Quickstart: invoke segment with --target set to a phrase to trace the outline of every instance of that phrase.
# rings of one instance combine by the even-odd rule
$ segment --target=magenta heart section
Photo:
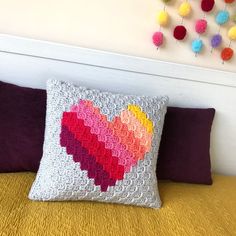
[[[116,180],[109,177],[109,173],[104,170],[102,165],[96,162],[96,158],[93,156],[89,155],[88,151],[84,148],[82,146],[80,142],[75,138],[73,133],[70,132],[66,126],[62,126],[61,135],[61,146],[66,147],[67,154],[73,155],[73,160],[76,162],[80,162],[80,166],[81,170],[86,170],[89,178],[93,178],[95,181],[95,185],[100,185],[101,187],[101,191],[107,191],[108,186],[114,186],[116,182]]]

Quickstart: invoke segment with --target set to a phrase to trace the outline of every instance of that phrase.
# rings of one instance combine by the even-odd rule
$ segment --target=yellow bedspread
[[[159,210],[137,207],[119,205],[88,202],[33,202],[27,199],[27,195],[35,176],[30,173],[17,173],[15,174],[0,174],[0,235],[11,235],[15,236],[20,235],[25,236],[56,235],[96,235],[106,236],[113,235],[123,235],[127,236],[132,235],[143,236],[162,235],[167,236],[172,235],[191,236],[200,235],[215,236],[220,235],[224,236],[231,235],[236,235],[236,177],[214,176],[214,185],[208,186],[163,182],[159,184],[160,192],[163,202],[163,207]]]

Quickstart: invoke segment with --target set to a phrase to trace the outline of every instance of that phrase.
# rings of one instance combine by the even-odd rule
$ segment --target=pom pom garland
[[[178,10],[179,15],[182,17],[187,17],[191,12],[191,4],[190,6],[189,2],[183,2],[180,6]]]
[[[202,34],[205,33],[205,32],[207,28],[207,21],[204,19],[200,19],[198,20],[197,20],[195,25],[195,29],[198,34]]]
[[[191,48],[195,55],[195,56],[202,51],[205,46],[203,40],[201,40],[201,35],[205,33],[208,27],[208,23],[206,17],[206,13],[210,12],[214,8],[215,0],[201,0],[200,3],[201,8],[204,13],[203,19],[198,19],[195,23],[195,30],[198,34],[198,38],[194,39],[191,43]],[[236,2],[235,0],[222,0],[225,4],[224,9],[218,11],[215,17],[215,21],[219,26],[218,32],[211,36],[209,43],[211,47],[211,52],[222,45],[223,39],[222,35],[220,33],[221,26],[232,20],[231,22],[236,22],[236,12],[234,12],[234,15],[230,15],[231,10],[230,12],[227,8],[227,4],[230,4]],[[181,23],[174,28],[173,33],[173,37],[177,40],[184,40],[188,32],[186,28],[183,23],[185,17],[187,17],[191,14],[192,10],[189,0],[183,0],[178,9],[178,13],[181,17]],[[162,46],[165,40],[165,38],[161,28],[167,26],[169,23],[169,16],[166,10],[165,4],[170,2],[170,0],[161,0],[164,4],[164,9],[158,13],[156,18],[158,23],[160,26],[160,31],[155,32],[152,36],[152,41],[154,45],[158,48]],[[229,29],[227,35],[230,40],[229,45],[222,50],[220,54],[223,61],[228,61],[233,57],[234,53],[233,49],[231,47],[231,41],[236,39],[236,25],[235,25]]]
[[[201,39],[195,39],[192,43],[192,51],[196,53],[202,52],[201,51],[203,47],[203,43]]]
[[[200,19],[196,21],[195,26],[195,31],[200,35],[206,32],[206,31],[208,24],[206,20],[204,19]],[[215,1],[213,0],[201,0],[201,8],[203,12],[210,12],[213,8],[215,4]],[[192,43],[192,51],[196,53],[195,56],[202,50],[203,46],[203,42],[200,38],[200,36],[199,35],[199,39],[194,40]],[[204,17],[205,19],[205,16]]]
[[[164,5],[164,9],[157,14],[157,21],[160,26],[160,30],[162,25],[163,27],[168,25],[169,21],[169,16],[167,12],[165,11],[165,7]],[[162,45],[164,40],[164,36],[162,32],[160,31],[156,32],[155,32],[152,37],[153,44],[157,47],[157,49]],[[161,0],[165,3],[167,3],[171,0]]]
[[[167,25],[169,21],[169,17],[167,12],[163,10],[159,12],[157,16],[157,20],[158,24],[162,26],[166,26]]]
[[[219,34],[215,34],[211,39],[211,44],[212,48],[216,48],[220,46],[222,42],[222,36]]]
[[[153,35],[152,39],[155,46],[159,47],[163,44],[164,38],[163,33],[161,32],[155,32]]]
[[[175,27],[174,30],[173,35],[175,39],[179,40],[183,40],[185,37],[187,33],[187,32],[186,28],[182,25],[179,25]]]
[[[228,32],[228,36],[230,40],[236,40],[236,26],[234,26],[230,28]]]
[[[229,12],[225,10],[222,10],[217,13],[219,14],[217,14],[215,19],[217,24],[222,25],[228,22],[229,18]]]
[[[224,48],[221,53],[221,57],[223,61],[227,61],[231,59],[232,58],[234,53],[233,49],[232,49],[228,47],[226,48]]]
[[[215,2],[214,0],[202,0],[201,3],[201,7],[202,11],[207,12],[209,12],[213,9]]]

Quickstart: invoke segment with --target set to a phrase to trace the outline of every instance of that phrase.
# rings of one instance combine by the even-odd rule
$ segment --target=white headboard
[[[56,78],[62,80],[68,80],[81,85],[89,87],[129,94],[162,95],[167,94],[170,98],[170,105],[174,106],[189,107],[215,107],[217,112],[215,118],[212,132],[211,145],[212,168],[215,172],[227,174],[236,174],[236,73],[220,71],[185,65],[152,60],[144,58],[140,58],[129,56],[60,44],[16,37],[7,35],[0,35],[0,80],[30,87],[41,88],[45,88],[45,83],[48,78]]]

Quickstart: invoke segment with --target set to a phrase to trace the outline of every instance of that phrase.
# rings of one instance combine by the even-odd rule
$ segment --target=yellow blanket
[[[159,184],[160,192],[163,202],[163,207],[159,210],[137,207],[89,202],[33,202],[27,199],[27,195],[35,176],[30,173],[17,173],[15,174],[0,174],[0,235],[11,235],[15,236],[20,235],[24,236],[57,235],[76,235],[107,236],[112,235],[117,236],[122,235],[127,236],[131,235],[140,236],[164,235],[165,236],[173,235],[188,236],[202,235],[211,236],[219,236],[236,235],[236,177],[214,176],[214,185],[208,186],[163,182]]]

